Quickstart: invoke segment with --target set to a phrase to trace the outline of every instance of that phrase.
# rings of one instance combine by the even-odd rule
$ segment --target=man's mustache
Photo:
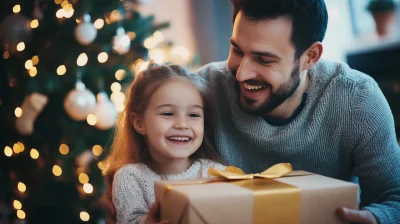
[[[263,80],[253,79],[248,79],[250,80],[246,80],[241,83],[246,83],[246,84],[254,86],[265,86],[270,87],[271,85]],[[236,72],[236,70],[232,70],[234,71],[231,71],[232,76],[235,77],[236,77],[237,70]]]

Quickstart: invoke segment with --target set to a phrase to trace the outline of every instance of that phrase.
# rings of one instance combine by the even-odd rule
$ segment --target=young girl
[[[207,171],[209,167],[226,168],[217,161],[220,161],[212,146],[210,137],[213,126],[213,117],[212,108],[205,91],[206,86],[205,81],[200,76],[191,74],[182,67],[174,65],[154,66],[144,71],[137,76],[130,88],[125,111],[119,120],[110,154],[106,160],[107,168],[104,172],[109,188],[112,184],[112,197],[117,213],[117,223],[144,223],[155,217],[146,217],[151,206],[154,202],[154,182],[158,180],[173,180],[209,177]]]

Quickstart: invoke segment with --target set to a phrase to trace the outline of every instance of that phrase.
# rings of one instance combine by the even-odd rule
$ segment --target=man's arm
[[[376,83],[372,79],[366,82],[358,84],[355,89],[355,96],[351,105],[352,123],[353,129],[349,135],[356,134],[356,145],[352,152],[353,174],[359,178],[361,193],[361,208],[371,211],[381,224],[388,223],[400,223],[400,151],[395,132],[393,116],[389,106],[383,94]]]

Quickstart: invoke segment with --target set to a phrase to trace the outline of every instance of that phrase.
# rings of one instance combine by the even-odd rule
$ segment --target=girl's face
[[[137,131],[145,136],[148,148],[153,159],[157,162],[167,162],[176,159],[186,159],[196,151],[200,146],[203,140],[204,128],[204,120],[203,101],[199,92],[193,84],[186,80],[181,78],[173,78],[162,85],[156,90],[150,98],[143,117],[133,119],[134,126]]]

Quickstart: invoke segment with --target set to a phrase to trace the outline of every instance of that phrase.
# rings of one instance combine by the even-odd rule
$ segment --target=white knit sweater
[[[141,224],[145,222],[146,216],[152,204],[155,200],[154,191],[154,183],[158,180],[175,180],[190,179],[211,177],[207,173],[209,167],[215,167],[221,169],[225,169],[225,166],[209,160],[202,159],[196,161],[183,173],[171,175],[160,175],[151,170],[149,167],[141,163],[127,165],[118,170],[114,177],[112,189],[113,202],[116,208],[117,214],[117,224],[127,224],[125,223]]]

